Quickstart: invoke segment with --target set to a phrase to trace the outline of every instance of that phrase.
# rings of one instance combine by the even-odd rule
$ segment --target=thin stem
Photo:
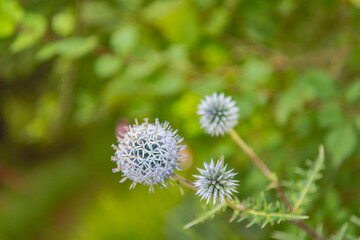
[[[195,187],[191,181],[183,177],[178,175],[174,175],[174,178],[178,180],[180,184],[181,184],[186,187],[188,187],[188,188],[193,190],[196,191],[198,190],[197,187]]]
[[[276,174],[272,172],[271,171],[260,158],[246,143],[238,134],[235,130],[231,129],[229,133],[236,144],[248,155],[264,174],[272,183],[277,191],[288,210],[289,212],[293,212],[293,209],[291,204],[280,185],[277,178]],[[291,221],[300,228],[304,230],[308,235],[313,237],[314,239],[321,240],[327,240],[315,232],[312,228],[301,221]]]
[[[292,207],[289,201],[284,192],[280,186],[279,182],[278,182],[276,174],[271,172],[270,170],[251,148],[249,147],[237,133],[237,132],[232,129],[229,132],[232,138],[239,147],[244,150],[244,151],[254,162],[265,175],[272,183],[289,211],[291,211]]]
[[[315,239],[320,240],[325,240],[327,239],[321,236],[313,229],[308,225],[306,224],[302,221],[292,221],[293,225],[294,224],[305,231],[307,234]]]

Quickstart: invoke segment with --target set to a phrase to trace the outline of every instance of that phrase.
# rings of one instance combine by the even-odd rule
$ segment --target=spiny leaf
[[[343,225],[340,230],[332,239],[333,240],[342,240],[344,239],[346,235],[346,231],[348,227],[348,223],[347,223],[343,224]]]
[[[182,228],[187,229],[199,223],[203,222],[208,219],[213,217],[215,214],[216,213],[221,210],[226,208],[226,205],[221,204],[219,204],[214,207],[215,208],[211,208],[204,212],[198,217],[184,226],[184,227]]]
[[[341,228],[331,239],[332,240],[360,240],[360,237],[356,237],[349,234],[347,232],[348,227],[349,223],[347,222],[343,224]],[[357,217],[353,215],[350,219],[351,222],[358,226],[360,226],[360,218]]]
[[[315,162],[308,161],[307,164],[309,167],[308,171],[301,169],[297,169],[297,173],[301,174],[302,179],[293,184],[296,188],[296,192],[290,197],[295,200],[294,201],[293,208],[293,212],[294,212],[298,211],[301,207],[306,202],[308,194],[316,191],[317,188],[314,182],[322,177],[321,171],[324,167],[324,150],[323,146],[320,146],[319,150],[319,154]]]
[[[300,215],[293,213],[289,213],[285,207],[278,202],[274,203],[268,203],[266,197],[262,192],[261,198],[255,199],[251,199],[245,200],[240,203],[238,199],[233,202],[237,207],[231,219],[231,220],[238,219],[238,222],[243,221],[241,220],[247,219],[249,222],[246,227],[249,227],[255,224],[259,225],[263,228],[269,224],[279,223],[283,221],[307,219],[309,217]]]

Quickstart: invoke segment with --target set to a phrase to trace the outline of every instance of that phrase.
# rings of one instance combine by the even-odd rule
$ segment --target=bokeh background
[[[227,211],[210,221],[186,230],[181,228],[201,212],[203,206],[190,190],[182,195],[176,186],[165,189],[156,188],[155,193],[149,195],[147,187],[139,186],[129,191],[130,182],[119,184],[120,174],[113,174],[111,170],[116,165],[109,159],[114,153],[111,144],[116,142],[116,130],[129,123],[145,118],[167,120],[186,139],[188,159],[181,174],[191,179],[203,162],[223,155],[231,168],[235,168],[241,181],[238,197],[243,198],[258,194],[268,185],[267,181],[241,150],[233,144],[229,136],[214,138],[204,134],[199,125],[196,113],[197,105],[202,97],[213,92],[223,92],[234,97],[240,110],[241,118],[236,129],[283,181],[298,178],[295,173],[298,166],[305,167],[305,159],[315,159],[320,144],[324,144],[326,153],[326,167],[308,214],[312,217],[306,222],[314,227],[323,228],[327,236],[339,230],[343,223],[349,222],[349,232],[359,236],[360,230],[350,220],[352,216],[360,214],[360,150],[359,146],[360,114],[360,0],[327,0],[307,1],[285,0],[158,0],[80,0],[38,1],[0,0],[0,240],[47,240],[192,239],[269,239],[280,231],[297,232],[296,228],[286,223],[261,229],[256,226],[245,228],[246,223],[228,223],[231,212]]]

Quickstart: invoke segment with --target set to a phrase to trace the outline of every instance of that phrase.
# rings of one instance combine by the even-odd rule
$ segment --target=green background
[[[323,227],[325,235],[330,236],[354,215],[359,215],[360,201],[360,152],[359,143],[360,119],[360,0],[319,0],[315,1],[277,0],[178,0],[126,0],[92,1],[88,0],[28,1],[0,0],[0,240],[39,239],[98,240],[137,239],[268,239],[279,231],[298,232],[289,222],[261,229],[257,226],[246,228],[246,223],[228,223],[231,212],[227,211],[211,220],[187,230],[181,228],[201,212],[204,204],[188,189],[183,196],[175,185],[165,189],[155,188],[155,193],[149,194],[147,187],[140,185],[129,191],[130,181],[120,184],[121,174],[113,174],[111,170],[116,165],[109,159],[114,153],[111,144],[116,142],[115,134],[117,126],[146,118],[168,121],[186,139],[188,159],[181,174],[191,179],[203,162],[224,155],[226,163],[238,172],[240,199],[259,194],[268,184],[267,180],[244,153],[233,144],[229,136],[213,138],[205,134],[198,123],[197,106],[204,95],[220,91],[232,96],[240,110],[240,120],[235,129],[278,175],[286,189],[286,181],[299,178],[295,173],[297,167],[305,167],[305,159],[315,159],[320,144],[325,144],[326,166],[307,214],[311,217],[306,222],[315,228]],[[349,222],[349,232],[356,236],[360,234],[359,227]],[[269,194],[275,200],[276,194],[271,190]]]

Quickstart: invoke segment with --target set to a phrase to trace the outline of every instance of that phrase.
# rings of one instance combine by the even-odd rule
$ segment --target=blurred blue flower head
[[[213,159],[212,158],[210,164],[204,163],[205,169],[197,169],[201,175],[193,175],[198,179],[194,182],[194,186],[198,188],[196,195],[200,196],[201,200],[206,199],[206,203],[207,205],[212,197],[214,206],[218,198],[223,205],[225,202],[225,198],[230,199],[233,192],[238,192],[234,189],[239,185],[237,184],[238,180],[233,180],[233,177],[238,173],[234,173],[233,170],[227,171],[226,170],[227,165],[223,166],[223,160],[218,160],[215,166]]]
[[[198,105],[198,109],[197,114],[201,116],[200,121],[201,127],[205,129],[206,133],[207,133],[213,136],[223,135],[236,125],[238,122],[239,115],[238,112],[239,108],[235,106],[236,102],[235,101],[231,101],[231,97],[225,97],[224,93],[217,94],[215,92],[211,95],[205,96],[205,99],[202,99],[200,104]]]
[[[112,161],[116,161],[117,167],[112,171],[117,172],[121,171],[124,177],[120,182],[124,182],[127,178],[133,181],[130,188],[134,188],[138,182],[150,186],[149,190],[154,192],[154,184],[166,186],[166,180],[172,176],[175,170],[181,170],[177,162],[182,161],[184,156],[178,153],[185,148],[185,145],[180,145],[183,139],[177,135],[177,130],[173,131],[168,122],[160,123],[157,118],[154,124],[148,122],[148,119],[144,119],[144,123],[140,124],[135,120],[136,124],[126,128],[127,131],[118,137],[118,145],[113,145],[113,147],[116,151],[114,156],[112,157]]]

